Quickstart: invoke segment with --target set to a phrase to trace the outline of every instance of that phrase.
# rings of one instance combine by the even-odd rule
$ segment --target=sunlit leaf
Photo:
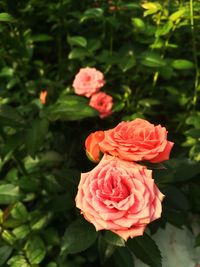
[[[46,252],[45,245],[41,238],[38,236],[34,236],[26,242],[25,246],[24,250],[25,249],[26,256],[30,263],[33,264],[38,264],[42,261],[45,256]]]
[[[21,199],[22,196],[19,191],[19,187],[16,186],[11,184],[4,184],[0,185],[0,204],[12,204]]]
[[[87,42],[86,38],[85,38],[81,36],[71,36],[73,37],[68,37],[67,40],[70,45],[74,45],[78,46],[85,47],[87,46]]]
[[[174,60],[172,63],[172,67],[179,70],[191,69],[194,68],[194,63],[188,60],[182,59],[176,59],[178,60]]]
[[[15,22],[15,19],[8,13],[0,13],[0,22],[9,22],[10,23]]]

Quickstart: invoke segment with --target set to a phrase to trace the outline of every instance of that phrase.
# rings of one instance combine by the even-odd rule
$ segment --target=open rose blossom
[[[174,143],[167,140],[167,131],[165,127],[161,127],[161,125],[156,126],[143,119],[138,119],[128,122],[122,122],[118,124],[115,128],[105,131],[105,138],[99,144],[101,151],[108,154],[119,157],[119,158],[130,161],[148,161],[154,163],[158,163],[169,159],[169,155]]]
[[[89,172],[81,174],[81,179],[78,188],[78,192],[76,198],[76,206],[80,209],[86,220],[94,224],[97,231],[103,229],[110,230],[120,236],[125,240],[137,236],[143,235],[146,226],[152,221],[158,219],[161,215],[162,208],[161,203],[164,197],[155,184],[152,178],[152,171],[147,169],[146,167],[132,162],[128,162],[105,154],[100,162],[94,169]]]
[[[104,86],[105,83],[103,74],[99,71],[94,68],[86,67],[87,68],[83,68],[77,73],[73,82],[73,86],[76,94],[81,95],[88,97],[90,97],[95,93],[100,90],[100,88]]]
[[[100,160],[101,152],[99,146],[99,142],[103,140],[104,136],[104,132],[102,131],[97,131],[93,133],[92,133],[87,137],[85,142],[86,152],[90,160],[92,160],[94,162],[99,162]]]
[[[111,100],[113,100],[111,96],[103,92],[100,92],[93,94],[90,100],[89,105],[99,111],[100,115],[100,118],[104,118],[110,115],[111,115],[112,111],[113,101]]]

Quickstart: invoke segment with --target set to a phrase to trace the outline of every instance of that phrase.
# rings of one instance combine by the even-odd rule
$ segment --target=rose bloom
[[[119,157],[119,158],[131,161],[149,161],[153,163],[158,163],[169,159],[169,155],[174,143],[167,140],[167,131],[165,127],[161,127],[161,125],[156,126],[143,119],[136,119],[129,122],[122,122],[118,124],[115,128],[105,131],[105,137],[99,145],[102,152],[107,153],[111,155]]]
[[[101,152],[99,146],[99,142],[103,140],[104,136],[104,132],[102,131],[97,131],[93,133],[92,133],[87,137],[85,142],[86,152],[90,160],[92,160],[94,162],[99,162],[100,160]]]
[[[76,94],[86,96],[86,97],[90,97],[95,93],[100,90],[100,89],[105,83],[103,74],[99,71],[94,68],[86,67],[86,68],[79,69],[81,70],[76,75],[74,81],[73,80],[73,85]]]
[[[47,95],[48,94],[46,90],[45,91],[41,91],[40,94],[40,100],[43,105],[46,103],[46,99]]]
[[[118,158],[107,155],[104,156],[98,165],[91,171],[86,173],[82,173],[76,198],[76,206],[80,209],[86,220],[94,224],[97,231],[104,229],[109,230],[117,234],[126,240],[130,237],[133,238],[133,237],[142,235],[147,225],[152,221],[158,219],[161,215],[162,208],[161,203],[164,197],[155,184],[152,178],[152,171],[147,169],[146,167],[135,163],[122,160]]]
[[[92,95],[91,99],[90,100],[89,105],[98,111],[99,111],[100,115],[100,118],[104,118],[110,115],[111,115],[112,111],[113,101],[112,102],[113,98],[111,96],[103,92],[99,92],[97,93]]]

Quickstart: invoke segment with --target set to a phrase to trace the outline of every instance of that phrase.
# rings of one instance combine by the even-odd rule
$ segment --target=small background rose
[[[73,82],[73,86],[76,94],[81,95],[88,97],[90,97],[95,93],[101,89],[104,85],[105,83],[103,73],[98,70],[95,68],[86,67],[79,70],[79,72],[77,73]]]
[[[99,92],[97,93],[92,95],[91,99],[90,100],[89,105],[99,111],[100,115],[100,118],[104,118],[107,117],[112,114],[113,98],[109,95],[104,92]]]

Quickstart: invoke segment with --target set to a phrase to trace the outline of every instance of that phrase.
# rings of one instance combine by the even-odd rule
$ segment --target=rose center
[[[117,176],[113,173],[112,175],[110,174],[109,178],[104,180],[104,181],[100,195],[105,199],[110,200],[115,202],[119,202],[124,199],[128,197],[130,194],[129,188],[124,184],[123,183],[121,177],[115,177]]]
[[[91,81],[91,76],[89,75],[85,75],[85,82],[87,82]]]

